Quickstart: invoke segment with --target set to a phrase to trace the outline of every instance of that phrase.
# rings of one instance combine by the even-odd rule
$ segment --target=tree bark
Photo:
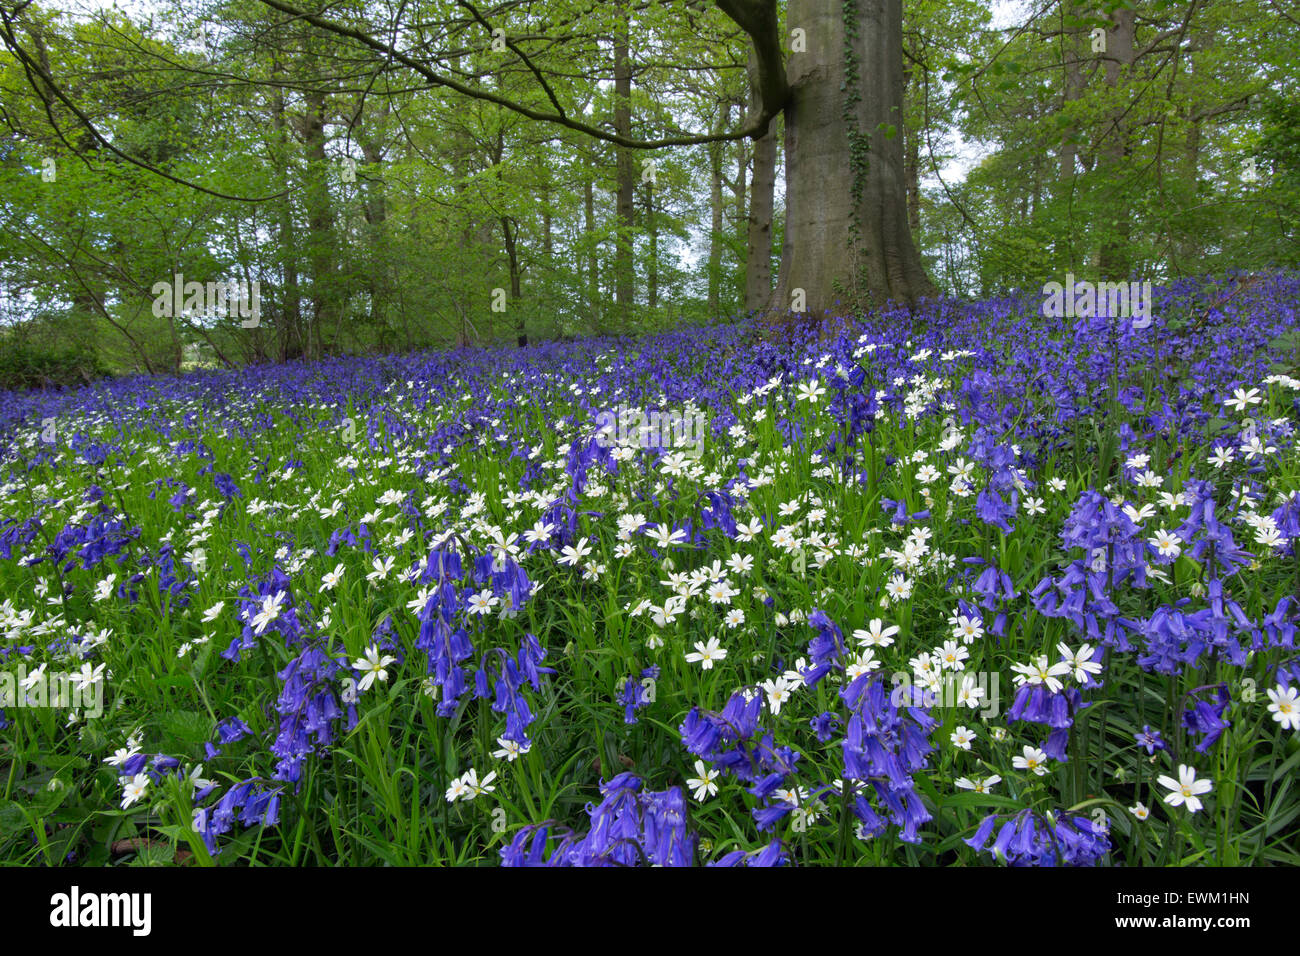
[[[747,225],[745,283],[743,304],[747,313],[764,310],[771,296],[772,223],[774,208],[775,174],[777,151],[776,123],[774,118],[763,135],[755,140],[752,171],[749,192],[749,209]],[[752,50],[749,57],[748,72],[750,86],[749,108],[752,114],[760,110],[762,94],[757,56]]]
[[[734,225],[736,237],[747,236],[748,220],[749,215],[747,205],[750,156],[750,146],[745,140],[739,140],[735,145],[736,176],[731,184],[734,206]],[[738,307],[743,305],[747,286],[743,270],[736,271],[734,294]],[[737,111],[742,117],[744,113],[744,103],[736,103]]]
[[[777,154],[777,139],[774,127],[755,142],[748,223],[745,304],[746,311],[751,312],[764,309],[771,295],[772,224],[774,205],[775,170]]]
[[[615,302],[620,324],[625,329],[630,320],[634,293],[633,233],[636,175],[632,150],[617,146],[617,196],[616,205],[617,225],[615,267]],[[623,17],[620,29],[614,41],[614,127],[618,134],[631,137],[631,100],[632,78],[629,43],[630,21],[626,5],[621,5]]]
[[[368,169],[364,184],[364,212],[367,224],[370,266],[369,272],[364,281],[370,296],[371,321],[379,331],[381,343],[386,342],[390,331],[389,319],[391,252],[388,240],[387,198],[381,164],[385,155],[379,141],[361,128],[356,137]],[[385,99],[379,119],[386,119],[390,103]]]
[[[653,181],[646,181],[646,215],[645,219],[649,242],[647,276],[647,306],[652,317],[658,305],[659,270],[658,265],[658,230]]]
[[[305,110],[298,123],[308,164],[305,194],[308,227],[307,256],[311,278],[313,310],[312,326],[315,332],[315,355],[323,354],[323,330],[328,326],[337,326],[341,320],[341,311],[337,302],[334,271],[335,250],[334,217],[329,187],[325,129],[325,94],[312,90],[304,95]],[[313,356],[312,337],[309,331],[303,352],[308,359]]]
[[[707,309],[711,318],[718,318],[721,310],[720,301],[723,221],[722,173],[723,146],[719,141],[708,145],[710,172],[710,238],[707,268]],[[722,130],[726,126],[727,108],[723,106],[717,128]]]
[[[914,238],[920,233],[920,131],[904,125],[902,132],[904,139],[904,171],[907,193],[907,215],[909,227]],[[903,85],[905,96],[912,96],[915,73],[911,68],[904,68]]]
[[[902,142],[902,31],[901,0],[847,0],[842,4],[813,0],[789,0],[788,25],[806,29],[808,52],[791,54],[788,70],[791,92],[786,108],[786,179],[787,219],[779,280],[771,307],[814,314],[846,311],[892,301],[910,303],[935,293],[908,228]],[[856,64],[856,77],[847,77],[844,12],[855,15],[848,50]],[[865,156],[855,138],[871,147]],[[886,136],[885,127],[893,127],[894,135]],[[802,310],[796,293],[803,290]],[[858,98],[846,105],[846,95]]]
[[[278,249],[283,280],[278,337],[281,341],[278,358],[284,360],[287,342],[290,338],[298,340],[301,349],[302,331],[302,301],[299,283],[299,266],[293,221],[290,145],[283,89],[276,87],[272,97],[272,122],[276,147],[275,160],[279,182],[285,193],[277,202]],[[265,359],[261,335],[254,331],[248,336],[252,341],[251,351],[255,362]],[[275,68],[278,75],[278,63]]]
[[[1081,98],[1087,83],[1079,61],[1082,55],[1081,33],[1079,29],[1065,26],[1063,21],[1062,28],[1063,71],[1062,101],[1064,108]],[[1072,188],[1078,154],[1076,143],[1078,128],[1071,125],[1064,130],[1058,153],[1058,181],[1064,191]],[[1076,15],[1076,5],[1062,2],[1062,18],[1068,15]]]
[[[509,216],[501,216],[500,221],[507,258],[510,281],[510,310],[515,314],[515,330],[519,347],[527,345],[527,338],[523,310],[518,307],[521,297],[521,269],[518,252],[517,235],[517,226]]]
[[[1131,268],[1130,243],[1130,210],[1126,208],[1125,193],[1117,187],[1130,154],[1129,124],[1125,117],[1126,105],[1117,99],[1111,115],[1111,124],[1105,137],[1101,151],[1105,170],[1114,186],[1106,204],[1112,220],[1103,234],[1107,237],[1101,247],[1098,264],[1102,279],[1109,281],[1122,281],[1128,279]],[[1116,91],[1127,76],[1134,61],[1135,13],[1133,9],[1117,8],[1109,17],[1111,25],[1106,34],[1106,49],[1105,80],[1108,87]]]
[[[598,330],[602,328],[603,322],[600,312],[598,264],[596,250],[594,202],[594,187],[593,178],[595,171],[591,169],[591,174],[584,178],[584,227],[588,250],[586,268],[588,306],[593,325]]]

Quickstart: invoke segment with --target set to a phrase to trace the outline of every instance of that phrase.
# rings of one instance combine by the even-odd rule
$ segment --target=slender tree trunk
[[[1128,280],[1131,267],[1130,235],[1131,211],[1127,208],[1126,195],[1118,186],[1131,151],[1129,136],[1129,124],[1124,115],[1128,104],[1117,102],[1112,111],[1111,120],[1101,150],[1104,169],[1113,185],[1107,204],[1112,220],[1104,231],[1106,238],[1102,245],[1098,264],[1103,279],[1110,281]],[[1127,77],[1134,61],[1135,11],[1129,8],[1118,8],[1110,16],[1111,25],[1106,34],[1107,44],[1105,74],[1106,86],[1116,91]]]
[[[336,243],[334,217],[329,188],[329,171],[326,150],[325,121],[326,96],[318,91],[304,93],[305,112],[298,123],[308,164],[305,198],[307,208],[308,242],[307,258],[311,275],[313,310],[312,326],[315,332],[315,355],[323,353],[323,332],[326,327],[337,327],[341,319],[335,280]],[[313,356],[312,337],[308,334],[304,355],[309,358]]]
[[[754,161],[751,185],[748,224],[745,304],[746,311],[752,312],[764,309],[771,295],[772,226],[774,203],[775,172],[777,153],[777,141],[774,122],[767,133],[755,142]]]
[[[594,187],[593,178],[595,171],[590,169],[590,173],[584,180],[584,228],[588,247],[586,269],[588,307],[593,327],[599,332],[603,327],[603,320],[600,307],[600,295],[598,265],[595,236],[596,231],[594,207]]]
[[[367,231],[369,270],[363,281],[370,296],[370,319],[385,341],[391,331],[389,323],[389,300],[391,296],[389,234],[389,210],[383,178],[383,149],[380,138],[390,109],[390,100],[384,99],[379,110],[367,124],[357,124],[356,141],[361,148],[361,159],[365,159],[364,190],[364,209]]]
[[[764,134],[755,141],[747,226],[744,310],[751,313],[765,308],[771,296],[772,224],[774,206],[775,178],[777,152],[777,121],[773,119]],[[749,107],[751,111],[756,110],[760,95],[757,59],[751,50],[748,67],[750,84]]]
[[[388,239],[386,195],[381,167],[383,151],[377,142],[360,134],[358,140],[367,168],[364,211],[367,224],[370,267],[366,281],[371,307],[371,320],[384,336],[389,332],[390,254]],[[389,103],[385,100],[385,112]]]
[[[710,168],[710,204],[711,214],[709,251],[707,267],[708,272],[707,307],[710,317],[717,318],[721,312],[720,301],[723,217],[722,178],[722,144],[718,142],[708,144]],[[724,118],[719,124],[719,128],[725,126],[725,113]]]
[[[750,146],[747,141],[741,140],[735,144],[736,175],[731,184],[734,208],[734,228],[736,237],[747,236],[748,220],[749,215],[747,205],[750,156]],[[746,289],[746,281],[743,269],[738,269],[735,279],[734,297],[738,308],[743,306]],[[745,108],[743,101],[736,104],[738,114],[743,117]]]
[[[615,299],[619,322],[623,330],[627,328],[631,318],[635,284],[633,254],[634,209],[636,178],[634,158],[630,149],[618,147],[617,152],[617,227],[615,265]],[[616,132],[624,136],[631,136],[631,104],[632,76],[629,45],[630,19],[626,5],[621,2],[622,22],[614,43],[614,124]]]
[[[1080,134],[1078,125],[1072,120],[1062,130],[1057,155],[1057,172],[1054,194],[1059,206],[1060,214],[1056,245],[1056,266],[1068,270],[1077,269],[1081,264],[1076,246],[1077,230],[1074,223],[1072,198],[1076,185],[1076,172],[1079,161],[1078,138]],[[1084,54],[1084,40],[1087,35],[1082,29],[1067,25],[1066,18],[1078,15],[1080,8],[1076,3],[1062,0],[1061,6],[1062,56],[1062,110],[1069,111],[1073,103],[1081,99],[1087,86],[1087,80],[1080,61]]]
[[[1199,117],[1193,117],[1189,120],[1183,149],[1180,179],[1190,198],[1198,196],[1199,166],[1199,157],[1201,141],[1201,121]],[[1171,264],[1174,274],[1187,274],[1203,253],[1200,238],[1190,222],[1184,222],[1178,230],[1177,238],[1173,245],[1174,251]]]
[[[543,186],[541,193],[542,204],[543,252],[549,270],[553,254],[553,232],[551,198],[550,186]]]
[[[515,329],[518,345],[522,347],[528,345],[523,310],[518,307],[521,297],[521,270],[517,242],[517,228],[511,219],[503,216],[500,221],[508,264],[510,283],[510,311],[515,317]]]
[[[647,274],[647,305],[652,317],[658,305],[658,285],[659,281],[658,258],[658,232],[653,181],[646,181],[646,227],[648,231],[649,247],[649,258]]]
[[[1029,216],[1032,218],[1037,216],[1041,206],[1043,171],[1043,156],[1035,152],[1032,162],[1032,179],[1030,189],[1030,197]]]
[[[276,162],[278,179],[285,194],[276,204],[278,234],[276,248],[280,259],[283,284],[281,291],[280,358],[284,358],[284,340],[290,336],[300,342],[302,338],[302,302],[299,281],[299,267],[293,222],[292,198],[293,194],[289,152],[290,145],[283,90],[276,86],[272,95],[272,123],[276,148]],[[253,359],[259,361],[265,359],[261,335],[255,330],[251,334]]]
[[[1063,78],[1062,101],[1065,108],[1082,97],[1087,82],[1079,61],[1083,55],[1082,30],[1064,25],[1065,16],[1078,15],[1078,6],[1062,1],[1062,36]],[[1058,154],[1059,173],[1058,180],[1063,191],[1072,188],[1078,155],[1077,146],[1078,127],[1071,125],[1063,129]]]
[[[448,152],[454,180],[455,202],[462,220],[461,249],[463,254],[473,256],[484,251],[484,244],[478,241],[482,226],[474,218],[469,197],[469,182],[474,170],[473,152],[475,144],[467,129],[458,125],[455,129]],[[485,286],[491,277],[485,276],[467,281],[447,270],[446,275],[456,317],[455,330],[458,348],[471,345],[471,326],[464,303],[466,296],[473,302],[490,301],[491,289],[474,288],[481,281]]]
[[[920,231],[919,201],[920,191],[920,132],[904,124],[902,130],[904,141],[904,170],[907,192],[907,215],[909,227],[915,239]],[[916,72],[909,68],[904,71],[903,85],[906,97],[912,95]]]
[[[775,309],[794,309],[808,313],[839,312],[894,300],[911,303],[936,291],[924,270],[908,226],[902,142],[902,31],[901,0],[846,0],[843,4],[820,0],[789,0],[787,22],[806,29],[808,52],[791,54],[787,71],[792,91],[786,106],[786,178],[787,218],[780,276],[772,304]],[[847,76],[844,15],[855,17],[853,36],[848,46],[856,76]]]

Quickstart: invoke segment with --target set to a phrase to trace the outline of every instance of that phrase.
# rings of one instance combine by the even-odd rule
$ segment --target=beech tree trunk
[[[1130,215],[1122,189],[1114,188],[1106,203],[1112,219],[1104,233],[1107,237],[1100,250],[1099,267],[1102,279],[1108,281],[1128,280],[1131,267],[1129,252],[1130,236]],[[1132,9],[1118,8],[1110,16],[1111,25],[1106,32],[1106,53],[1105,80],[1108,87],[1116,89],[1126,77],[1134,63],[1135,13]],[[1125,116],[1127,104],[1118,104],[1112,113],[1111,123],[1100,154],[1113,184],[1123,180],[1120,174],[1130,155],[1129,122]]]
[[[335,281],[335,220],[329,188],[329,169],[326,151],[326,108],[325,95],[318,91],[309,91],[304,96],[304,112],[298,120],[299,132],[303,140],[307,162],[307,180],[304,192],[307,211],[307,259],[311,277],[311,295],[313,306],[313,320],[304,345],[303,353],[306,358],[318,357],[323,353],[325,328],[337,326],[341,318]]]
[[[388,238],[387,199],[384,175],[382,169],[384,151],[381,142],[363,129],[359,129],[357,139],[368,171],[364,181],[364,203],[363,208],[367,226],[370,267],[364,282],[369,293],[371,322],[378,331],[381,343],[385,343],[390,333],[389,311],[392,285],[391,276],[391,252]],[[381,121],[386,120],[391,103],[384,99],[379,116]]]
[[[594,198],[593,170],[584,180],[584,233],[587,241],[586,274],[588,306],[594,328],[599,332],[603,327],[603,320],[600,313],[598,260],[596,252]]]
[[[518,345],[522,347],[528,345],[523,310],[518,307],[522,296],[521,269],[517,239],[517,225],[510,217],[502,216],[499,220],[502,231],[504,245],[507,256],[510,284],[510,309],[514,314],[514,328],[517,338]]]
[[[649,238],[647,277],[647,306],[652,317],[658,305],[659,270],[658,265],[658,234],[657,213],[655,203],[654,185],[652,181],[646,181],[646,207],[645,224]]]
[[[907,194],[907,211],[909,227],[915,238],[920,232],[920,131],[904,126],[902,130],[904,145],[904,171]],[[914,85],[915,75],[912,69],[905,68],[903,78],[904,95],[910,98],[918,95]]]
[[[625,329],[630,319],[634,294],[633,232],[636,173],[632,150],[620,146],[617,150],[617,225],[615,267],[615,301],[620,325]],[[622,136],[631,136],[631,100],[632,78],[629,45],[630,26],[626,6],[623,6],[623,23],[614,42],[614,128]]]
[[[735,142],[734,156],[736,167],[735,177],[730,184],[733,198],[734,212],[734,234],[738,237],[747,235],[749,213],[748,208],[748,183],[751,148],[749,143],[743,139]],[[737,308],[742,308],[747,288],[746,278],[742,270],[737,270],[732,291]],[[746,105],[742,102],[736,102],[737,114],[743,118]]]
[[[714,141],[708,147],[710,170],[710,209],[711,213],[708,264],[707,309],[710,316],[714,318],[719,317],[721,309],[720,301],[723,225],[722,166],[723,143]],[[716,128],[720,130],[726,127],[727,113],[725,106]]]
[[[290,146],[283,90],[277,87],[272,97],[272,121],[275,147],[273,155],[278,179],[284,190],[284,196],[276,202],[278,235],[277,247],[281,256],[283,288],[278,326],[281,343],[278,358],[284,359],[285,345],[290,338],[302,341],[302,298],[299,283],[299,265],[293,220],[291,163],[289,154]],[[266,357],[263,352],[261,335],[254,333],[246,338],[251,342],[252,359],[259,361]]]
[[[764,134],[753,143],[753,163],[749,191],[749,205],[747,227],[745,281],[743,305],[746,312],[763,311],[771,297],[772,222],[774,209],[775,175],[777,152],[776,122],[773,118]],[[748,72],[750,85],[749,108],[752,112],[760,107],[762,95],[757,55],[751,50],[749,57]]]
[[[791,92],[786,105],[786,224],[780,274],[771,308],[815,314],[845,312],[890,301],[911,303],[936,291],[923,268],[908,225],[903,155],[903,89],[901,0],[847,0],[843,4],[816,0],[789,0],[787,22],[790,29],[805,29],[808,51],[789,55],[787,72]],[[846,77],[845,14],[855,21],[849,46],[857,76]],[[869,145],[869,152],[853,146],[855,138]]]
[[[772,128],[755,142],[748,222],[745,309],[750,312],[764,309],[771,295],[772,224],[774,204],[775,170],[777,154],[777,136]]]
[[[1193,195],[1197,195],[1199,178],[1199,160],[1201,141],[1201,119],[1193,117],[1188,127],[1183,154],[1183,164],[1182,179]],[[1177,257],[1173,265],[1176,273],[1186,274],[1189,268],[1200,258],[1202,251],[1200,238],[1195,231],[1184,228],[1176,245]]]
[[[1083,57],[1083,31],[1076,27],[1067,27],[1064,22],[1066,16],[1078,16],[1076,4],[1062,3],[1063,73],[1062,108],[1068,110],[1069,104],[1081,99],[1087,83],[1079,60]],[[1078,131],[1077,126],[1071,125],[1064,128],[1058,154],[1059,171],[1058,182],[1063,192],[1073,188],[1078,153],[1076,142]]]

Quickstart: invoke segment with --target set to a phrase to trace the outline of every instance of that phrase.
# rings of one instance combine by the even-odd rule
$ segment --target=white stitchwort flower
[[[387,682],[388,674],[386,669],[387,665],[395,662],[396,658],[389,655],[380,656],[379,648],[371,644],[365,651],[365,656],[354,661],[351,667],[362,674],[357,686],[360,691],[365,691],[377,681]]]
[[[1300,730],[1300,691],[1295,687],[1285,687],[1280,685],[1275,689],[1268,689],[1267,694],[1271,702],[1268,708],[1273,720],[1279,723],[1282,727],[1293,731]]]
[[[1040,776],[1046,775],[1047,769],[1047,755],[1040,749],[1024,744],[1022,756],[1013,757],[1013,767],[1017,769],[1030,770]]]
[[[719,787],[714,781],[721,772],[710,768],[701,760],[697,759],[694,764],[697,777],[686,779],[686,785],[691,789],[696,800],[702,802],[709,797],[717,794]]]
[[[1181,764],[1178,769],[1179,776],[1177,780],[1161,774],[1156,781],[1171,792],[1165,795],[1164,801],[1172,806],[1186,805],[1189,812],[1195,813],[1203,808],[1199,796],[1209,792],[1214,788],[1211,780],[1197,780],[1194,768]]]
[[[718,639],[714,637],[705,642],[697,642],[693,645],[697,651],[685,654],[685,660],[689,663],[700,663],[704,670],[712,669],[714,662],[724,660],[727,655],[727,650],[722,648]]]
[[[129,781],[124,782],[123,797],[120,807],[125,810],[144,797],[150,783],[150,779],[146,773],[136,773]]]

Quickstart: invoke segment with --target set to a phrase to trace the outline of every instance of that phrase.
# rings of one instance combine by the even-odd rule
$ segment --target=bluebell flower
[[[1139,746],[1144,747],[1147,751],[1148,755],[1153,755],[1158,750],[1162,751],[1166,749],[1166,744],[1161,735],[1160,731],[1151,729],[1149,725],[1144,725],[1143,730],[1134,736]]]
[[[1005,818],[991,847],[989,841],[1001,817],[997,813],[987,816],[971,837],[963,841],[976,850],[987,850],[996,858],[1014,866],[1095,866],[1109,854],[1111,847],[1106,829],[1087,817],[1066,813],[1044,816],[1032,810],[1027,809]]]
[[[1231,702],[1228,685],[1221,683],[1216,685],[1198,688],[1191,693],[1192,706],[1184,710],[1183,723],[1189,733],[1202,736],[1195,748],[1200,753],[1206,752],[1221,736],[1231,723],[1223,718]],[[1200,693],[1208,690],[1213,692],[1213,701],[1207,701],[1199,698]]]
[[[217,736],[221,743],[226,744],[236,742],[251,732],[251,728],[237,717],[231,717],[219,723],[217,727]]]

